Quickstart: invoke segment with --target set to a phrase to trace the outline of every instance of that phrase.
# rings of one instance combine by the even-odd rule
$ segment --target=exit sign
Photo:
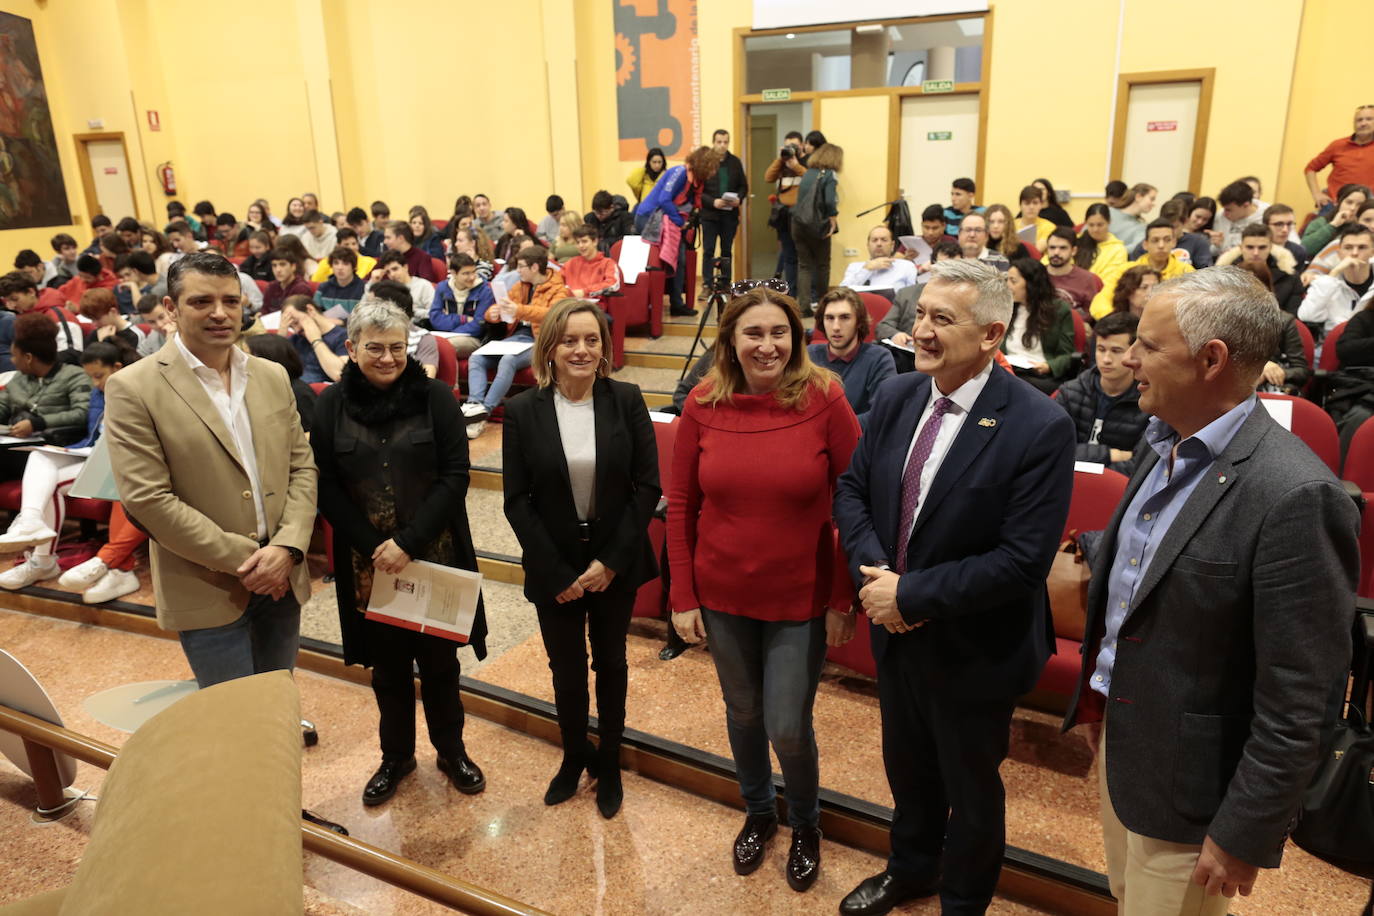
[[[927,80],[922,82],[921,88],[923,93],[927,94],[938,93],[946,93],[954,91],[954,80]]]
[[[791,94],[790,88],[776,88],[772,89],[766,89],[761,92],[763,101],[768,102],[785,101],[790,100]]]
[[[1173,120],[1167,121],[1151,121],[1147,122],[1147,132],[1166,132],[1177,131],[1178,127],[1178,122]]]
[[[952,131],[928,131],[926,135],[927,141],[948,141],[952,140]]]

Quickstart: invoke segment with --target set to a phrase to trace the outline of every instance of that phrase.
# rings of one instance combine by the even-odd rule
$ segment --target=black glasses
[[[765,280],[753,279],[743,279],[735,282],[730,289],[731,297],[739,297],[758,287],[764,287],[786,295],[790,293],[789,287],[785,281],[779,278],[770,278]]]

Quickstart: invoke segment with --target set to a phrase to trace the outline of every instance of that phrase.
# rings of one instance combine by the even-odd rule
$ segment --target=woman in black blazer
[[[658,574],[646,530],[661,495],[655,436],[639,387],[609,379],[610,365],[603,355],[610,339],[606,318],[594,302],[565,298],[548,311],[539,329],[532,362],[540,385],[506,401],[503,435],[505,513],[522,546],[526,597],[535,605],[551,670],[565,758],[545,794],[545,804],[556,805],[574,796],[582,770],[599,779],[596,804],[604,817],[614,817],[623,799],[619,763],[627,686],[626,635],[638,587]],[[600,744],[595,750],[587,739],[589,697],[584,630],[590,640],[596,683]]]

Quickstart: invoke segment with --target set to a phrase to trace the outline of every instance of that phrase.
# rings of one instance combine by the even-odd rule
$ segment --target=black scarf
[[[387,389],[379,389],[366,379],[355,361],[350,360],[345,364],[339,383],[343,392],[343,408],[352,419],[366,426],[373,426],[421,413],[428,409],[429,378],[414,359],[408,358],[405,368],[397,380]]]

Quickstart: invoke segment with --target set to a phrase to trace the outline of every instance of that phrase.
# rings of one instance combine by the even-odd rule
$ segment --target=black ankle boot
[[[582,770],[586,769],[590,778],[596,778],[597,769],[594,749],[588,744],[576,753],[565,752],[562,764],[549,785],[544,797],[544,803],[550,806],[559,804],[573,797],[576,793]]]
[[[613,818],[620,808],[623,800],[623,790],[619,758],[620,740],[609,741],[604,738],[598,750],[596,757],[600,772],[597,790],[597,808],[605,819]]]

